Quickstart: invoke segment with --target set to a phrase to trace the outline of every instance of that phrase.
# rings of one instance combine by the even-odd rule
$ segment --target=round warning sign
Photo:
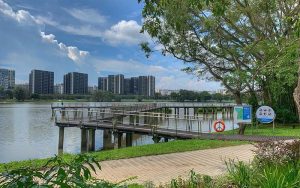
[[[258,108],[256,112],[256,116],[257,120],[261,123],[270,123],[274,121],[276,115],[274,111],[271,107],[267,106],[262,106]]]

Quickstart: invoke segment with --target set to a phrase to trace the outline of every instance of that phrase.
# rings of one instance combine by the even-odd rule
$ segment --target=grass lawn
[[[161,143],[149,145],[140,146],[124,148],[115,150],[111,150],[95,152],[89,154],[95,156],[98,161],[129,158],[144,156],[164,154],[187,151],[209,149],[229,146],[233,146],[250,143],[249,142],[233,141],[208,140],[200,140],[195,139],[191,140],[180,140],[172,141],[165,143]],[[12,162],[4,164],[0,164],[0,172],[4,172],[6,167],[10,170],[29,166],[35,168],[40,168],[44,166],[48,159],[36,159],[34,160],[28,160],[24,161]],[[63,158],[68,161],[72,159],[75,155],[68,154],[64,154]]]
[[[252,129],[250,125],[246,128],[245,133],[247,135],[258,135],[277,136],[293,136],[300,137],[300,125],[298,124],[295,125],[295,129],[291,124],[288,125],[287,123],[286,125],[282,124],[275,124],[275,129],[273,133],[273,125],[271,124],[259,124],[257,127],[253,126]],[[222,133],[225,134],[232,134],[233,132],[232,130]],[[237,134],[237,131],[239,130],[234,130],[235,134]]]

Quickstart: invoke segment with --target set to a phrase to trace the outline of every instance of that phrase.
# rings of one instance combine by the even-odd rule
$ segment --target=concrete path
[[[118,182],[136,176],[137,178],[130,182],[145,183],[143,182],[151,181],[156,185],[168,183],[170,180],[179,176],[186,178],[192,168],[196,173],[203,174],[212,176],[216,176],[226,172],[226,167],[223,160],[234,159],[238,159],[242,161],[248,162],[252,160],[254,155],[252,151],[255,148],[251,144],[244,145],[203,150],[194,151],[151,156],[140,157],[128,159],[114,160],[101,162],[102,170],[97,173],[96,178],[103,179],[113,182]]]

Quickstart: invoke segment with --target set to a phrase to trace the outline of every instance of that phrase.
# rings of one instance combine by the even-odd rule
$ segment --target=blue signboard
[[[252,121],[252,107],[248,105],[244,105],[246,106],[235,106],[234,109],[234,122],[237,123],[251,123]]]

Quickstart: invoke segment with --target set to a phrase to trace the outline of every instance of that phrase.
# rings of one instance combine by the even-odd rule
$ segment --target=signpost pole
[[[273,132],[274,134],[275,126],[275,121],[273,121]]]

